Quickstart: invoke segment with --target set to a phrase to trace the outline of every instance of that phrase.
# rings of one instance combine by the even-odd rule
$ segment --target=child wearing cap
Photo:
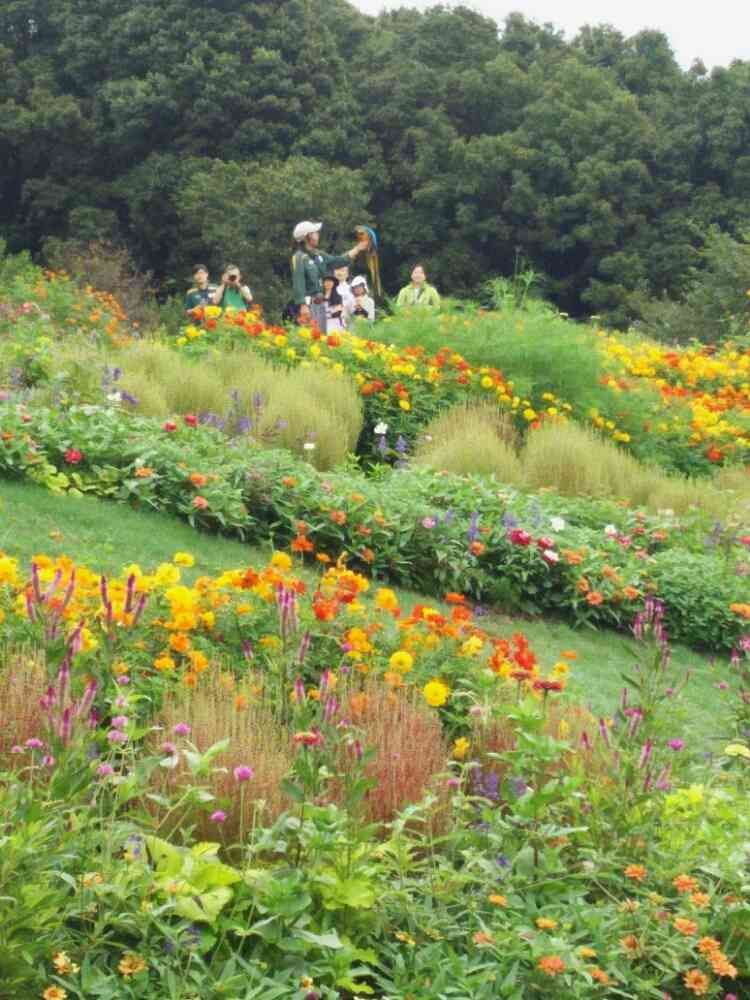
[[[356,319],[361,318],[373,323],[375,318],[375,306],[373,298],[370,296],[366,278],[361,275],[354,278],[351,284],[352,300],[345,304],[344,315],[344,322],[348,326]]]

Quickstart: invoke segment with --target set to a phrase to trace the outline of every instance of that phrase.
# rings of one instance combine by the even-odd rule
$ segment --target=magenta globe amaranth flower
[[[251,766],[245,765],[241,765],[234,768],[233,772],[235,780],[239,783],[242,783],[248,781],[254,777],[254,770]]]
[[[186,723],[182,722],[175,725],[173,731],[177,736],[188,736],[191,731],[191,727]]]
[[[116,729],[111,729],[107,734],[107,740],[112,744],[122,744],[126,742],[128,738],[126,734],[120,730]]]
[[[219,824],[223,824],[227,818],[227,814],[222,810],[216,810],[211,814],[210,818],[211,822]]]
[[[97,776],[104,778],[112,776],[114,773],[114,769],[111,765],[107,763],[102,763],[97,768]]]
[[[683,749],[685,745],[684,740],[677,738],[668,741],[668,747],[674,751],[679,751]]]
[[[176,746],[173,742],[169,741],[165,741],[161,746],[161,751],[170,756],[175,754],[177,750]]]
[[[111,721],[111,726],[115,729],[124,729],[128,724],[129,720],[127,716],[123,715],[119,715],[114,717]]]
[[[38,749],[42,749],[44,745],[43,741],[38,738],[34,737],[35,738],[30,738],[25,741],[25,748],[33,750]]]

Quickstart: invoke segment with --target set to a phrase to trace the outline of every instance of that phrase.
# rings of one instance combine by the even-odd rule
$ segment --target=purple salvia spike
[[[69,686],[70,676],[70,660],[67,653],[61,663],[57,679],[58,687],[58,700],[60,705],[64,704],[66,700]]]
[[[340,706],[338,700],[334,695],[330,695],[327,699],[324,708],[324,719],[326,722],[330,722],[336,714]]]
[[[651,740],[647,739],[641,751],[638,766],[638,768],[642,770],[648,762],[652,754],[653,744]]]
[[[75,591],[76,575],[76,570],[72,568],[69,581],[65,593],[60,611],[62,612],[66,609],[72,598]]]
[[[311,633],[307,630],[303,636],[297,655],[297,661],[298,665],[302,665],[308,652],[311,641]]]
[[[76,707],[76,716],[83,716],[90,710],[97,691],[97,681],[90,681]]]
[[[64,710],[60,724],[59,731],[59,735],[64,745],[67,745],[70,741],[72,733],[73,716],[71,708],[69,707]]]
[[[363,759],[364,753],[362,745],[360,739],[355,739],[353,746],[354,753],[357,760],[360,761]]]
[[[30,592],[26,591],[25,595],[26,611],[31,622],[36,622],[37,618],[37,612]]]
[[[43,601],[48,602],[57,589],[62,577],[62,570],[58,569],[55,573],[54,577],[43,596]]]
[[[82,644],[82,640],[81,636],[85,621],[81,620],[71,635],[68,641],[68,649],[71,654],[74,655],[80,651]]]
[[[40,604],[43,603],[43,599],[40,582],[38,565],[34,562],[32,562],[31,569],[33,591],[36,602]]]
[[[147,596],[145,593],[140,596],[133,618],[132,625],[134,628],[138,623],[143,612],[147,600]]]
[[[106,614],[106,623],[108,628],[111,628],[113,621],[113,607],[111,601],[107,601],[105,606]]]
[[[643,792],[645,793],[649,792],[652,786],[652,775],[650,770],[646,772],[646,773],[643,785]]]
[[[324,670],[321,675],[319,686],[319,691],[322,697],[327,691],[329,686],[329,682],[330,674],[328,670]]]
[[[599,731],[601,737],[607,747],[611,746],[609,738],[608,728],[604,719],[600,718],[598,723]]]
[[[580,741],[582,746],[585,750],[590,751],[591,749],[591,742],[587,732],[583,731],[581,735]]]
[[[254,653],[252,645],[251,640],[243,639],[241,645],[244,658],[249,661],[254,659]]]
[[[106,576],[102,574],[100,578],[100,592],[102,604],[106,607],[109,602],[108,588],[108,584]]]
[[[294,684],[294,688],[295,700],[299,703],[305,700],[305,690],[304,683],[300,677],[296,677]]]
[[[136,578],[134,574],[130,574],[128,578],[127,585],[126,600],[124,610],[124,614],[129,614],[132,609],[135,591]]]

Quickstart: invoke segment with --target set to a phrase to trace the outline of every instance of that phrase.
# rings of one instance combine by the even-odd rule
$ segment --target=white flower
[[[375,425],[374,430],[374,434],[380,436],[385,435],[388,430],[388,425],[382,421]]]
[[[566,521],[561,517],[554,516],[550,518],[550,525],[552,530],[558,532],[563,531],[566,527]]]
[[[316,443],[308,441],[303,444],[303,450],[308,451],[313,451],[316,447]]]
[[[616,537],[618,534],[618,529],[612,524],[607,524],[604,529],[604,533],[609,537]]]
[[[115,403],[120,403],[122,398],[120,392],[113,392],[107,396],[108,401]]]
[[[557,563],[560,557],[558,553],[554,550],[550,549],[545,549],[543,552],[543,558],[549,563]]]

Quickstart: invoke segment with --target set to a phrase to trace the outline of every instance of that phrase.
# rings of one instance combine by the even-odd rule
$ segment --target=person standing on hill
[[[239,266],[230,264],[225,267],[220,286],[215,290],[212,303],[224,309],[230,307],[237,310],[247,310],[253,305],[253,296],[248,286],[242,283],[242,278]]]
[[[427,282],[425,269],[422,264],[416,264],[412,271],[410,284],[401,289],[396,300],[396,306],[400,308],[407,307],[417,307],[439,310],[441,303],[440,295],[434,287]]]
[[[186,294],[184,306],[186,312],[189,312],[199,307],[212,303],[215,289],[209,282],[209,273],[207,267],[203,264],[196,264],[193,268],[192,274],[193,280],[193,285]]]
[[[326,303],[323,297],[323,276],[332,269],[347,265],[361,252],[367,249],[367,245],[364,241],[357,244],[345,254],[337,256],[323,253],[318,248],[322,223],[307,221],[302,221],[293,230],[293,238],[297,247],[292,259],[293,302],[298,307],[306,302],[310,306],[312,318],[321,332],[326,332]]]

